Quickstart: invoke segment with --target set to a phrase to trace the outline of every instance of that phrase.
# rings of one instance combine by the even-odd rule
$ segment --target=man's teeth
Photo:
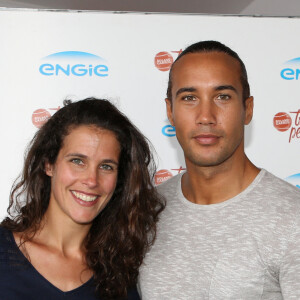
[[[79,199],[84,201],[91,202],[95,200],[96,200],[97,196],[90,196],[85,194],[79,193],[75,191],[72,191],[72,192],[75,196],[75,197],[79,198]]]

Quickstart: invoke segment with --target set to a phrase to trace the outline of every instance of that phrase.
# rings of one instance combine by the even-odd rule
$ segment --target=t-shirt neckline
[[[178,180],[176,185],[177,187],[176,193],[181,203],[195,210],[211,210],[220,209],[231,204],[242,200],[246,198],[244,196],[254,189],[267,172],[265,169],[261,169],[260,171],[255,178],[246,189],[245,189],[240,193],[233,197],[229,199],[219,203],[206,205],[198,204],[192,202],[185,198],[185,197],[182,192],[182,176],[187,172],[183,172],[179,174],[177,180]]]

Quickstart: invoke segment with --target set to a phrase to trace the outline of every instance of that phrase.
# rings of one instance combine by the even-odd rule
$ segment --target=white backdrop
[[[158,155],[160,171],[156,179],[158,184],[169,176],[177,174],[185,166],[182,154],[172,128],[166,119],[164,99],[166,93],[169,65],[182,49],[196,41],[211,39],[221,41],[237,52],[244,61],[248,71],[251,92],[255,100],[255,109],[253,122],[246,128],[246,152],[249,157],[258,167],[262,167],[300,187],[300,112],[299,90],[300,56],[300,41],[297,34],[300,30],[300,19],[164,14],[125,14],[98,12],[67,12],[26,10],[22,11],[2,10],[0,14],[0,95],[1,103],[0,118],[2,147],[0,217],[5,216],[11,184],[21,170],[24,150],[37,128],[46,117],[54,113],[66,98],[76,100],[91,96],[111,99],[141,130],[152,142]]]

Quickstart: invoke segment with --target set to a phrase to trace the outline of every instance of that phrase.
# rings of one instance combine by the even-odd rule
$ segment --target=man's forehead
[[[235,58],[226,53],[222,52],[214,51],[210,51],[212,52],[203,52],[189,53],[183,56],[177,61],[173,64],[172,73],[177,69],[182,67],[186,67],[187,66],[196,68],[210,64],[214,66],[222,65],[224,67],[233,68],[240,73],[241,69],[239,61]]]
[[[221,52],[203,52],[199,53],[191,53],[187,54],[174,63],[171,73],[171,79],[174,86],[178,80],[182,82],[183,81],[196,80],[196,76],[199,80],[199,76],[205,81],[209,80],[225,79],[229,79],[240,82],[242,73],[240,64],[238,60],[225,53]]]
[[[179,89],[193,87],[197,91],[197,87],[203,84],[210,87],[215,90],[220,86],[231,86],[233,90],[239,94],[242,94],[241,73],[241,68],[238,60],[225,53],[213,51],[215,52],[209,52],[191,53],[187,54],[181,58],[174,64],[172,72],[172,92],[174,96],[177,94]]]

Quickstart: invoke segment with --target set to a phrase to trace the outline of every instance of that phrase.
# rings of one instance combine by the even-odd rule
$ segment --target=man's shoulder
[[[263,175],[257,187],[253,189],[252,193],[252,197],[257,198],[257,201],[261,203],[262,206],[267,207],[273,211],[276,210],[286,215],[287,214],[300,216],[300,189],[294,186],[280,178],[265,170],[263,170]]]
[[[165,195],[170,193],[173,192],[177,191],[177,190],[181,185],[181,180],[182,174],[179,174],[172,177],[166,181],[156,187],[157,191],[162,195]]]
[[[282,196],[283,199],[289,198],[296,199],[298,198],[298,201],[300,201],[300,189],[294,186],[282,179],[265,170],[261,181],[261,186],[265,192],[266,193],[271,194],[275,196]]]

